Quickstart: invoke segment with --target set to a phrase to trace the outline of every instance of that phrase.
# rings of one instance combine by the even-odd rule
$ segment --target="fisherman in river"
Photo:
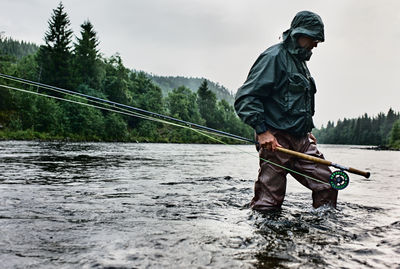
[[[323,182],[329,182],[331,171],[328,166],[301,159],[276,151],[277,147],[281,147],[301,152],[310,155],[323,158],[316,145],[316,139],[311,132],[314,126],[312,116],[314,115],[316,86],[306,64],[312,55],[312,51],[319,43],[324,41],[324,25],[319,15],[308,11],[300,11],[294,18],[289,29],[283,33],[283,41],[265,50],[258,58],[252,67],[244,84],[237,91],[235,105],[236,112],[243,121],[254,128],[258,143],[257,147],[260,157],[260,166],[258,178],[255,184],[255,195],[251,202],[251,208],[258,211],[266,211],[280,208],[284,200],[286,188],[286,177],[289,172],[298,181],[306,187],[312,190],[313,207],[317,208],[323,205],[329,205],[336,208],[337,191]]]

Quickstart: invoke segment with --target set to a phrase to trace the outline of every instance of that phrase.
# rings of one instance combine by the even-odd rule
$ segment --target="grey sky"
[[[208,78],[223,85],[235,93],[244,81],[251,66],[259,54],[268,47],[278,42],[282,32],[288,28],[293,17],[299,10],[309,10],[318,13],[324,21],[326,40],[315,49],[309,67],[317,83],[316,112],[315,121],[318,127],[330,120],[357,117],[366,112],[371,115],[375,115],[379,112],[386,112],[390,107],[400,112],[400,93],[397,81],[400,72],[400,1],[394,0],[295,0],[274,0],[132,0],[128,1],[116,0],[102,0],[92,1],[64,0],[63,3],[69,16],[75,35],[79,35],[80,26],[87,18],[92,22],[98,34],[101,52],[107,57],[119,51],[127,67],[160,75],[178,75]],[[44,34],[47,29],[47,21],[59,2],[52,0],[1,0],[0,19],[0,31],[13,38],[42,44]]]

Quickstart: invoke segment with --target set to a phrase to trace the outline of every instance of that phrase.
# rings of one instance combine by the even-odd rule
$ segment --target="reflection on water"
[[[350,147],[320,146],[327,158],[362,169],[370,168],[373,176],[369,181],[357,176],[351,176],[350,186],[339,194],[338,209],[322,208],[316,210],[311,208],[311,193],[293,180],[289,180],[286,200],[281,211],[261,214],[248,210],[248,203],[252,197],[253,183],[257,173],[257,159],[232,147],[220,145],[125,144],[121,143],[49,143],[0,141],[0,259],[4,268],[197,268],[202,267],[225,268],[399,268],[400,240],[399,168],[400,152],[369,151]],[[241,150],[254,153],[253,146],[239,146]]]

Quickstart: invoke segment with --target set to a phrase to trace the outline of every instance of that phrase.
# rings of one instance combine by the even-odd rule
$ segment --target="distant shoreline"
[[[0,129],[0,141],[21,141],[44,142],[50,142],[73,143],[151,143],[184,144],[220,144],[212,140],[208,142],[202,141],[181,142],[175,141],[167,141],[164,139],[155,140],[142,137],[135,139],[119,140],[107,141],[109,140],[91,139],[85,139],[81,137],[66,137],[54,136],[43,133],[22,131],[13,133],[3,132]],[[400,149],[392,148],[385,146],[359,145],[347,145],[354,149],[372,150],[379,151],[400,151]],[[320,144],[323,145],[346,145],[344,144]],[[248,144],[239,142],[237,143],[228,143],[231,144]]]
[[[204,139],[200,140],[193,139],[192,141],[180,141],[179,138],[175,139],[170,139],[163,137],[158,137],[158,139],[151,138],[138,136],[130,136],[125,139],[117,140],[105,140],[98,138],[90,138],[77,135],[72,135],[67,137],[48,134],[30,130],[18,131],[8,131],[0,130],[0,141],[24,141],[47,142],[77,143],[81,142],[82,143],[156,143],[179,144],[221,144],[217,142],[209,139],[204,141]],[[248,143],[230,139],[225,139],[224,142],[231,144],[239,145]]]
[[[392,148],[391,148],[387,146],[373,146],[375,147],[371,147],[365,148],[369,150],[384,151],[400,151],[400,149]]]

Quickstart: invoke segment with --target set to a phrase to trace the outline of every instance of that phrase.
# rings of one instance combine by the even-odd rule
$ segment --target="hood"
[[[324,25],[320,16],[312,12],[308,11],[302,11],[298,12],[292,21],[290,29],[286,30],[283,34],[283,38],[284,42],[289,36],[294,38],[298,35],[305,35],[315,40],[318,40],[322,42],[325,40],[324,31]]]
[[[297,13],[292,22],[290,29],[286,30],[283,34],[283,42],[290,53],[296,56],[299,60],[304,61],[309,61],[312,55],[312,51],[308,49],[300,47],[298,43],[296,38],[300,35],[305,35],[313,39],[322,42],[325,40],[324,33],[324,25],[319,15],[309,11],[302,11]]]

